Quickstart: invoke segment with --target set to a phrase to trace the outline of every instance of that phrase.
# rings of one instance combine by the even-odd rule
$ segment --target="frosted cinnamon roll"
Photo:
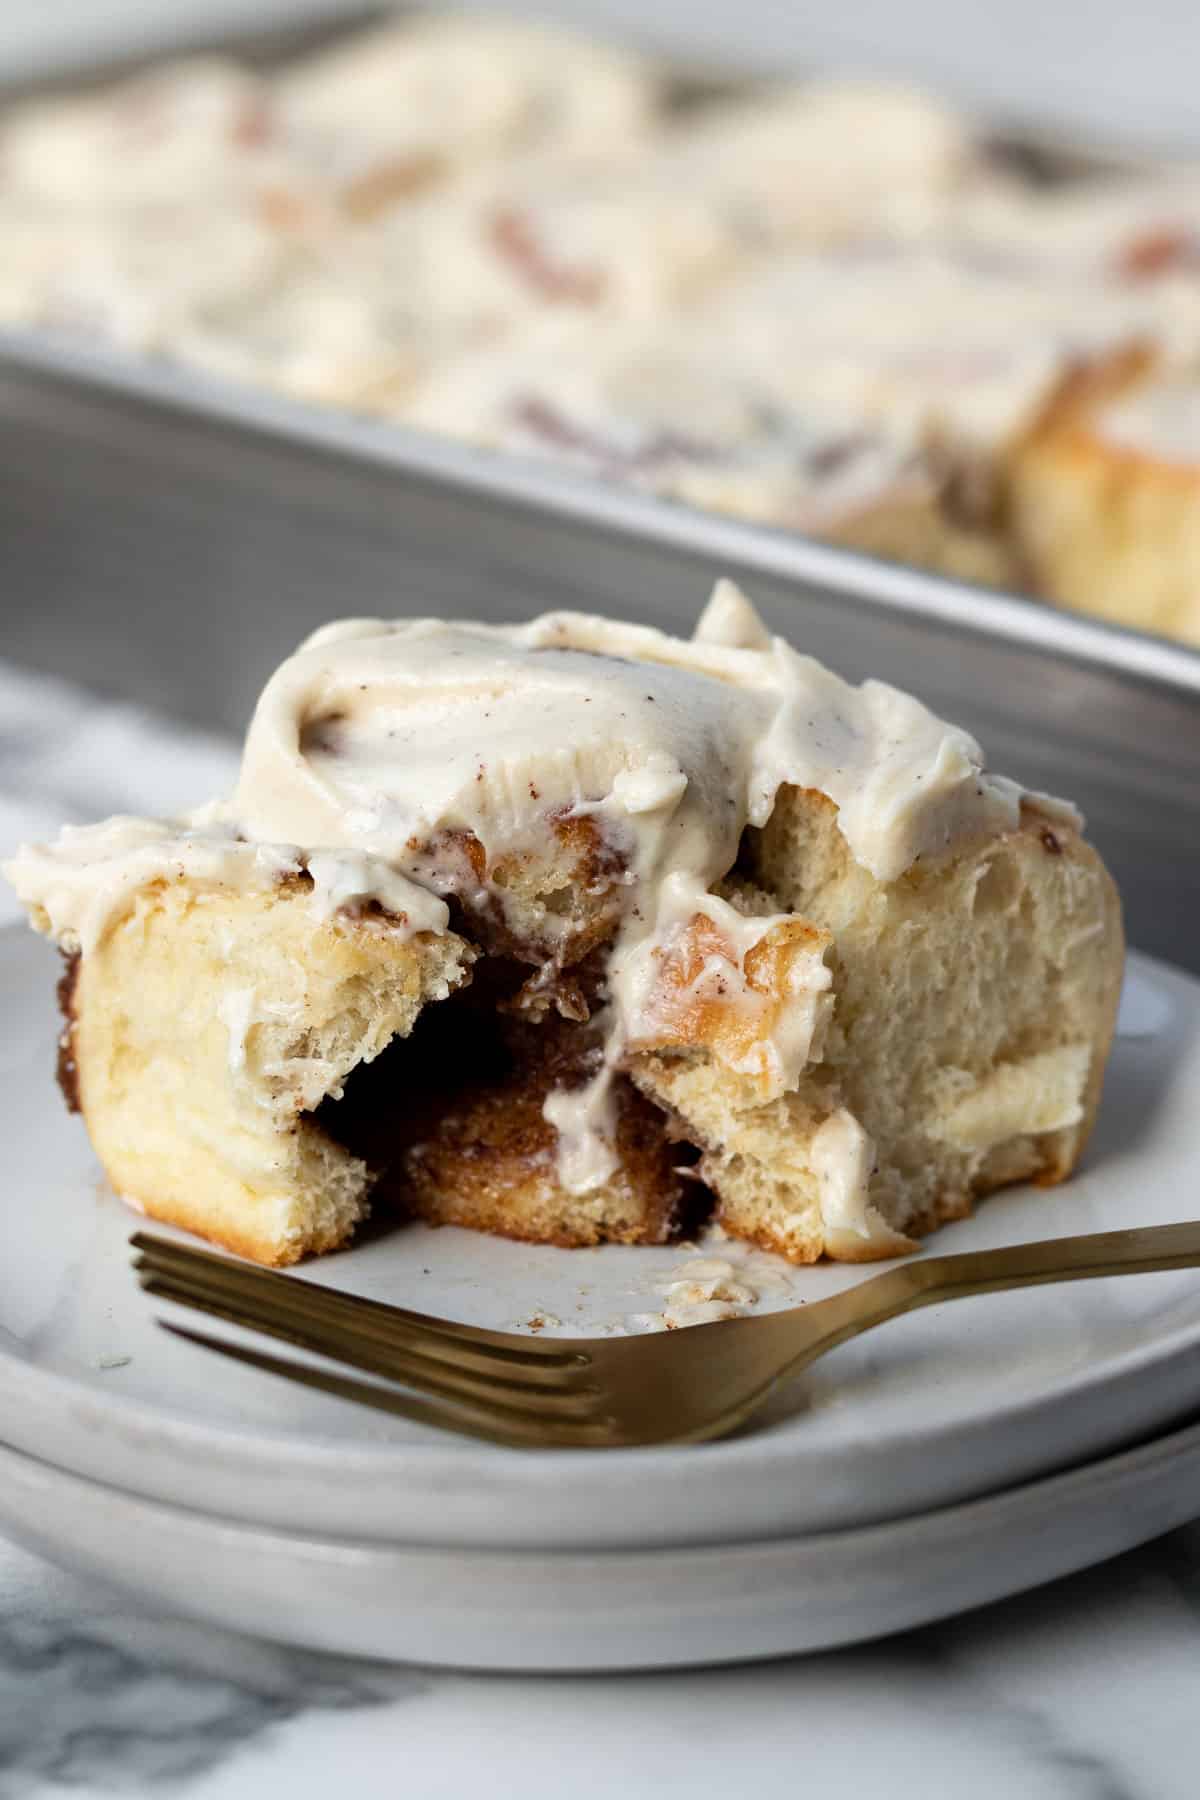
[[[690,321],[631,328],[559,325],[459,357],[388,404],[407,424],[640,489],[681,502],[999,586],[1012,583],[1016,567],[989,505],[965,506],[964,456],[948,452],[935,433],[830,382],[813,381],[811,392],[770,379],[758,356],[720,326],[695,315]]]
[[[431,17],[399,17],[283,68],[271,86],[272,103],[281,137],[299,166],[306,168],[332,192],[346,215],[361,222],[376,219],[455,173],[508,155],[546,152],[557,158],[625,159],[645,140],[659,113],[662,80],[637,56],[532,23],[474,17]]]
[[[970,185],[981,158],[973,132],[951,107],[901,83],[837,78],[787,87],[705,108],[662,143],[681,190],[701,190],[750,254],[775,253],[802,246],[820,246],[879,236],[902,240],[929,235],[947,220],[956,197]]]
[[[983,183],[965,194],[954,219],[957,241],[991,262],[1035,280],[1048,274],[1070,272],[1096,282],[1159,290],[1175,280],[1195,284],[1200,276],[1200,174],[1195,167],[1161,168],[1138,176],[1080,181],[1038,189],[1012,180]]]
[[[6,191],[50,206],[87,211],[175,194],[217,193],[230,171],[252,168],[273,134],[270,95],[260,76],[232,61],[210,56],[167,61],[141,74],[96,91],[28,102],[0,120],[0,179]]]
[[[1194,362],[1176,367],[1145,352],[1101,360],[1067,380],[1013,457],[1010,480],[1011,524],[1043,592],[1059,604],[1200,646],[1200,370]]]
[[[147,1210],[271,1263],[344,1241],[374,1193],[421,1216],[552,1243],[660,1242],[706,1206],[731,1230],[797,1259],[887,1257],[1002,1182],[1068,1174],[1091,1128],[1113,1023],[1123,950],[1116,894],[1073,809],[987,772],[975,740],[884,683],[850,686],[767,630],[742,594],[721,582],[690,641],[600,617],[556,612],[517,626],[357,619],[320,630],[271,679],[258,703],[233,797],[181,822],[116,820],[22,850],[6,868],[32,919],[69,954],[62,1068],[113,1186]]]
[[[28,103],[0,121],[0,223],[7,250],[0,299],[3,316],[137,351],[157,350],[196,306],[214,305],[275,280],[304,236],[324,230],[324,222],[293,205],[294,180],[279,158],[267,89],[253,73],[223,59],[199,57],[170,63],[96,93]]]

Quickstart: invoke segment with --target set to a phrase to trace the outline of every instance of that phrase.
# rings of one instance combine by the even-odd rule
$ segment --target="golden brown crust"
[[[169,1196],[156,1186],[144,1188],[138,1183],[125,1184],[120,1188],[119,1197],[148,1219],[184,1230],[218,1247],[266,1267],[280,1268],[293,1266],[313,1256],[329,1253],[347,1245],[370,1209],[363,1203],[355,1220],[346,1222],[341,1229],[313,1231],[305,1241],[284,1243],[273,1237],[226,1219],[218,1221],[198,1215],[196,1205],[189,1199]]]
[[[419,877],[423,858],[434,868],[449,855],[460,857],[471,879],[462,885],[471,900],[451,899],[452,910],[464,931],[490,956],[512,958],[537,967],[551,959],[559,969],[574,967],[610,938],[616,928],[626,893],[627,862],[593,815],[558,810],[546,815],[554,847],[548,859],[545,850],[513,848],[489,860],[485,846],[472,831],[462,828],[445,829],[428,840],[411,839],[407,847]]]
[[[1200,455],[1192,462],[1171,459],[1107,433],[1103,427],[1103,409],[1165,374],[1152,352],[1137,346],[1076,371],[1064,381],[1029,434],[1015,447],[1006,476],[1009,528],[1030,567],[1037,591],[1061,606],[1200,644]]]
[[[1159,365],[1158,353],[1146,345],[1132,344],[1089,361],[1076,363],[1061,379],[1025,434],[1027,442],[1061,432],[1085,437],[1090,435],[1089,422],[1096,409],[1128,392],[1153,374]],[[1131,448],[1126,453],[1136,461],[1139,457],[1139,452]]]
[[[512,1241],[540,1244],[562,1249],[592,1248],[603,1244],[642,1245],[666,1245],[680,1233],[680,1207],[660,1197],[638,1216],[622,1217],[623,1209],[612,1208],[609,1215],[590,1220],[577,1213],[569,1223],[554,1223],[561,1218],[561,1194],[553,1191],[546,1195],[534,1184],[522,1189],[514,1184],[495,1196],[480,1188],[470,1193],[432,1192],[425,1196],[407,1184],[403,1195],[410,1214],[435,1227],[453,1226],[480,1231]]]
[[[929,1209],[909,1220],[896,1242],[869,1238],[855,1239],[852,1233],[840,1233],[835,1260],[854,1264],[886,1260],[918,1249],[918,1241],[946,1224],[971,1217],[979,1200],[1006,1187],[1028,1180],[1041,1187],[1058,1185],[1072,1173],[1078,1157],[1067,1156],[1059,1142],[1042,1147],[1026,1167],[978,1181],[969,1192],[948,1192],[937,1197]],[[812,1240],[800,1244],[774,1229],[767,1220],[744,1213],[736,1204],[721,1203],[716,1214],[725,1232],[803,1267],[832,1254]]]
[[[634,1089],[623,1085],[618,1094],[617,1171],[595,1194],[575,1198],[564,1193],[555,1170],[555,1133],[541,1116],[546,1087],[524,1082],[518,1087],[468,1095],[434,1133],[409,1151],[395,1180],[384,1184],[382,1193],[395,1195],[406,1209],[431,1223],[461,1225],[517,1239],[574,1248],[606,1242],[663,1244],[672,1236],[680,1211],[683,1183],[672,1167],[678,1158],[664,1138],[661,1117]]]
[[[724,929],[707,913],[696,913],[667,949],[657,952],[658,976],[653,996],[646,1004],[647,1030],[629,1044],[629,1052],[705,1050],[731,1069],[754,1072],[765,1087],[769,1058],[764,1057],[787,1006],[794,1004],[801,989],[795,979],[805,961],[820,960],[832,944],[831,935],[800,917],[783,918],[772,924],[741,954]],[[701,978],[717,969],[727,972],[705,983]]]
[[[56,994],[62,1025],[57,1043],[56,1079],[69,1112],[80,1113],[82,1109],[79,1088],[79,1073],[76,1055],[76,993],[81,957],[76,953],[64,954],[64,968],[57,985]]]
[[[943,493],[935,491],[921,501],[884,501],[815,535],[866,554],[925,569],[974,584],[1019,592],[1024,569],[1019,547],[1013,544],[999,523],[984,519],[969,522],[958,518],[952,488]]]
[[[723,1230],[728,1234],[765,1251],[781,1256],[796,1266],[808,1266],[823,1259],[823,1247],[811,1240],[801,1243],[786,1238],[775,1230],[761,1217],[744,1213],[735,1205],[719,1206],[716,1216]]]

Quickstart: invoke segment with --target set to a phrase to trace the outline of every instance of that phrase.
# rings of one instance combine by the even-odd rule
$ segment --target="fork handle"
[[[929,1304],[1046,1283],[1200,1266],[1200,1220],[1164,1226],[1145,1227],[1007,1246],[991,1250],[948,1255],[901,1265],[813,1306],[779,1318],[794,1318],[799,1338],[789,1371],[794,1372],[831,1348],[890,1319]]]
[[[910,1265],[905,1272],[916,1278],[914,1305],[1044,1283],[1200,1266],[1200,1220],[1163,1226],[1143,1227],[1007,1246],[997,1249],[949,1255]]]

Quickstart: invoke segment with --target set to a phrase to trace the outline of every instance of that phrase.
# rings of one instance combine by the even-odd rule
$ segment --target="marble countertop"
[[[943,1800],[1193,1800],[1200,1791],[1200,1524],[1087,1573],[971,1615],[862,1649],[748,1667],[621,1677],[495,1677],[375,1666],[298,1653],[158,1616],[93,1583],[77,1580],[0,1541],[0,1800],[185,1792],[190,1800],[324,1800],[334,1786],[352,1800],[400,1794],[421,1800],[569,1794],[570,1800],[746,1794],[749,1800],[792,1800],[807,1792],[865,1800],[902,1800],[911,1792]],[[0,858],[21,838],[114,810],[165,811],[206,797],[230,780],[235,757],[227,741],[179,734],[137,712],[0,665]],[[0,883],[0,922],[16,913]]]
[[[795,1800],[798,1794],[846,1795],[848,1800],[904,1800],[909,1794],[973,1800],[1195,1800],[1200,1729],[1200,1527],[1189,1527],[1100,1568],[952,1621],[860,1649],[739,1668],[615,1677],[472,1676],[413,1667],[389,1668],[297,1653],[160,1617],[0,1543],[0,1800],[72,1800],[178,1791],[191,1800],[322,1800],[332,1791],[363,1800],[403,1795],[422,1800],[570,1794],[571,1800],[670,1800],[742,1793],[750,1800]]]

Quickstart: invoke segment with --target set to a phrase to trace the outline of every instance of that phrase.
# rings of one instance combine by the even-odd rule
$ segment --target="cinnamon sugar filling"
[[[564,1193],[558,1179],[558,1133],[544,1114],[548,1095],[578,1090],[594,1077],[602,1063],[605,1045],[595,1017],[602,1003],[600,956],[594,956],[570,978],[537,990],[531,1002],[526,967],[513,958],[490,955],[477,964],[472,983],[448,1000],[426,1008],[412,1034],[351,1075],[340,1100],[325,1100],[314,1117],[321,1128],[375,1171],[374,1203],[438,1224],[453,1223],[566,1246],[624,1238],[662,1242],[676,1233],[687,1208],[688,1222],[712,1204],[709,1194],[687,1172],[700,1154],[691,1144],[679,1144],[665,1115],[620,1074],[615,1083],[614,1170],[590,1211]]]

